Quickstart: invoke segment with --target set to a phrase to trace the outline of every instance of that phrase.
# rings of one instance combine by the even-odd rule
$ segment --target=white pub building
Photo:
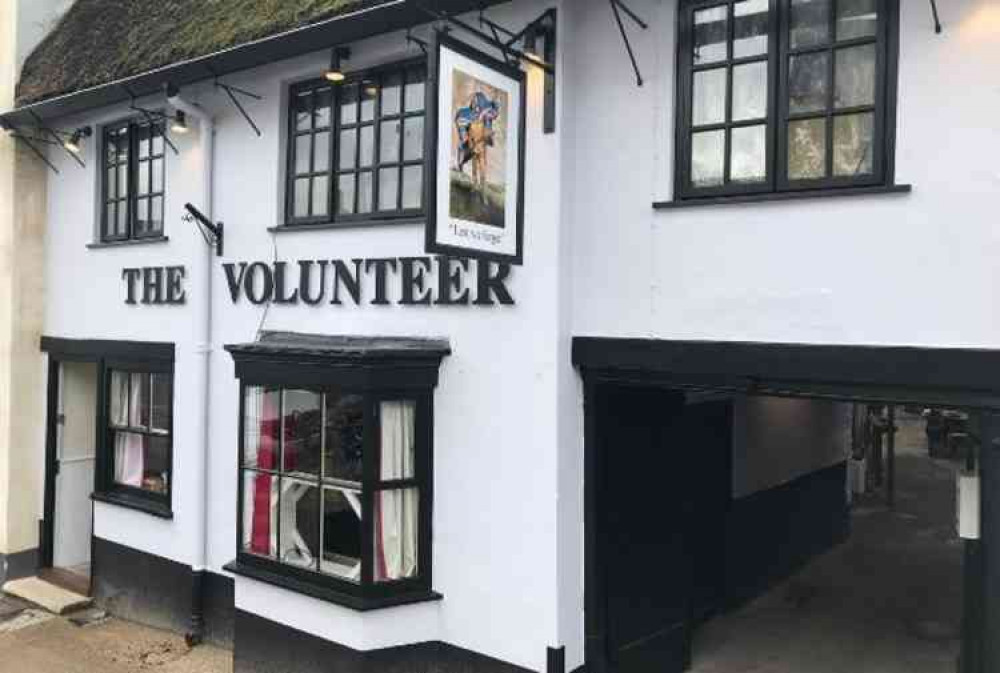
[[[44,422],[29,447],[37,505],[12,512],[38,530],[37,543],[5,551],[8,578],[34,574],[80,586],[113,614],[233,648],[237,673],[346,671],[674,673],[704,662],[700,632],[852,537],[847,481],[853,411],[858,404],[962,408],[976,419],[979,444],[967,467],[983,490],[970,511],[978,530],[955,545],[957,586],[964,587],[957,657],[962,673],[1000,671],[1000,380],[1000,246],[996,209],[1000,183],[1000,5],[994,0],[337,0],[273,3],[76,0],[24,62],[13,107],[0,114],[0,124],[44,185],[44,245],[37,253],[45,291],[24,299],[44,311],[24,376],[40,393],[20,397]]]

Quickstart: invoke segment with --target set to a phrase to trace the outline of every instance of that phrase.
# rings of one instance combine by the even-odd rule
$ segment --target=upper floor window
[[[351,76],[341,84],[319,80],[302,83],[292,88],[290,94],[286,223],[291,224],[321,223],[420,215],[423,209],[424,91],[427,66],[422,62],[396,65]]]
[[[105,126],[103,134],[103,184],[101,241],[115,241],[163,236],[164,182],[164,125],[163,121],[128,120]]]
[[[681,3],[676,187],[678,198],[888,184],[892,183],[892,115],[895,73],[893,46],[898,8],[895,0],[688,0]]]

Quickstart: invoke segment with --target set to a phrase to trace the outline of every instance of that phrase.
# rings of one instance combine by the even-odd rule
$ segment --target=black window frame
[[[98,444],[96,467],[97,471],[93,499],[136,509],[164,518],[173,518],[172,505],[175,479],[174,440],[175,431],[174,412],[175,381],[173,361],[121,359],[113,357],[102,359],[99,366],[100,378]],[[169,472],[165,493],[158,493],[116,482],[114,478],[115,429],[111,422],[112,396],[112,375],[114,371],[151,375],[156,374],[165,375],[169,377],[167,449]],[[130,432],[142,433],[139,429],[129,429]]]
[[[131,117],[106,124],[102,127],[101,140],[101,201],[99,231],[99,240],[103,243],[113,243],[134,240],[163,239],[165,232],[166,188],[166,123],[164,119],[148,119],[144,117]],[[138,207],[141,200],[146,203],[147,221],[155,198],[160,200],[160,217],[158,226],[139,231]],[[126,136],[127,156],[123,163],[116,152],[114,160],[109,157],[109,144],[115,142],[114,138],[122,133]],[[139,172],[145,170],[147,179],[147,191],[142,194],[138,194]],[[118,208],[126,207],[126,216],[123,233],[118,232]],[[120,188],[120,172],[117,168],[126,164],[127,185],[123,192]],[[115,230],[110,232],[108,226],[108,212],[111,205],[115,206]],[[153,162],[159,160],[161,168],[159,185],[154,185]],[[140,143],[146,143],[147,153],[145,157],[140,156]],[[153,137],[160,136],[159,151],[155,152]],[[109,174],[114,167],[114,184],[112,193]],[[156,132],[143,138],[143,132],[148,129]]]
[[[733,60],[734,15],[733,6],[740,0],[681,0],[678,10],[674,183],[675,200],[695,202],[717,198],[818,193],[832,193],[853,188],[893,187],[895,183],[895,144],[898,77],[899,0],[877,0],[878,22],[876,36],[838,41],[836,34],[837,0],[831,0],[830,19],[830,41],[822,45],[791,49],[789,34],[790,0],[769,0],[767,61],[768,85],[766,132],[765,181],[758,183],[730,184],[731,147],[730,132],[725,137],[724,184],[698,188],[691,184],[693,85],[695,71],[727,67],[727,96],[724,123],[696,127],[702,130],[759,124],[760,120],[731,123],[732,74],[733,66],[762,59],[757,57]],[[871,174],[857,177],[837,177],[833,171],[833,121],[835,117],[869,111],[874,115],[873,170]],[[836,51],[875,43],[875,96],[873,105],[834,109]],[[823,112],[789,115],[788,66],[790,57],[799,53],[829,52],[827,105]],[[788,122],[813,118],[826,118],[825,158],[826,176],[816,179],[788,180]],[[695,12],[719,6],[727,6],[727,59],[697,66],[693,64]]]
[[[289,87],[287,109],[284,226],[343,225],[383,221],[410,220],[423,217],[426,209],[426,183],[423,133],[419,140],[420,158],[405,159],[405,125],[407,119],[421,118],[426,129],[427,103],[426,99],[427,59],[420,57],[391,63],[351,73],[341,82],[334,83],[321,77],[295,83]],[[296,102],[303,93],[311,91],[311,111],[315,110],[316,92],[330,90],[330,126],[297,130]],[[296,138],[329,132],[328,165],[325,171],[315,171],[315,139],[310,144],[309,171],[296,173]],[[340,132],[355,130],[359,136],[361,127],[372,127],[372,165],[361,166],[360,136],[355,139],[353,168],[340,169]],[[358,113],[353,123],[343,122],[340,108],[343,92],[354,86],[359,93],[365,85],[378,88],[373,100],[373,114],[370,120],[360,120],[360,95],[357,106]],[[421,172],[420,207],[405,209],[403,201],[403,174],[407,168],[418,168]],[[381,125],[394,121],[400,124],[397,160],[383,163],[381,159]],[[396,193],[396,209],[379,209],[380,189],[380,173],[384,168],[397,170]],[[398,113],[382,115],[382,83],[391,76],[400,76]],[[424,85],[424,104],[419,111],[407,111],[405,89],[415,71]],[[354,175],[352,212],[341,214],[337,200],[339,179],[343,175]],[[295,212],[295,180],[310,177],[309,215],[296,217]],[[313,215],[315,180],[324,177],[327,183],[326,214]],[[371,211],[357,212],[360,201],[359,176],[365,173],[371,175]]]

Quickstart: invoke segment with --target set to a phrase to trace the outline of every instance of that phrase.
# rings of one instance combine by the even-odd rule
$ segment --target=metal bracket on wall
[[[188,221],[194,221],[199,225],[199,230],[205,239],[206,243],[215,246],[216,256],[222,257],[224,249],[224,224],[221,222],[214,223],[194,206],[189,203],[185,203],[184,208],[188,211],[188,215],[183,218]]]
[[[931,8],[934,21],[935,28],[935,32],[939,34],[943,33],[943,28],[941,23],[936,0],[930,0]]]
[[[524,60],[542,69],[545,74],[543,126],[546,134],[555,132],[556,118],[555,112],[556,96],[556,9],[550,8],[519,31],[512,31],[485,16],[481,10],[479,17],[480,29],[457,17],[415,2],[415,7],[440,22],[458,29],[499,50],[505,62],[512,65]],[[538,40],[542,40],[542,50],[538,51]],[[482,27],[488,28],[490,32],[485,32]],[[515,47],[519,42],[522,48]]]
[[[206,64],[205,67],[212,74],[214,81],[214,86],[223,90],[227,95],[231,102],[258,137],[262,137],[262,132],[237,97],[237,95],[246,97],[256,101],[260,101],[264,100],[263,96],[241,88],[220,82],[216,73],[211,67]]]
[[[147,109],[136,104],[136,97],[129,87],[123,84],[122,87],[129,96],[130,100],[129,108],[134,111],[141,113],[148,123],[153,124],[159,121],[170,121],[175,119],[173,115],[168,115],[159,110]],[[167,135],[166,130],[166,124],[162,136],[163,140],[171,149],[175,155],[179,155],[179,151]]]
[[[613,12],[619,31],[624,42],[629,59],[636,77],[637,86],[642,87],[644,83],[630,40],[622,19],[622,12],[643,30],[648,30],[648,24],[643,20],[621,0],[608,0]]]

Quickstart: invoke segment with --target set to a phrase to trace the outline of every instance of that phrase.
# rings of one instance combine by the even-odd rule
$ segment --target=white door
[[[97,365],[92,363],[60,363],[56,446],[57,460],[53,560],[53,566],[60,568],[85,568],[90,564],[92,524],[92,506],[90,498],[94,486],[97,398],[98,382]]]

